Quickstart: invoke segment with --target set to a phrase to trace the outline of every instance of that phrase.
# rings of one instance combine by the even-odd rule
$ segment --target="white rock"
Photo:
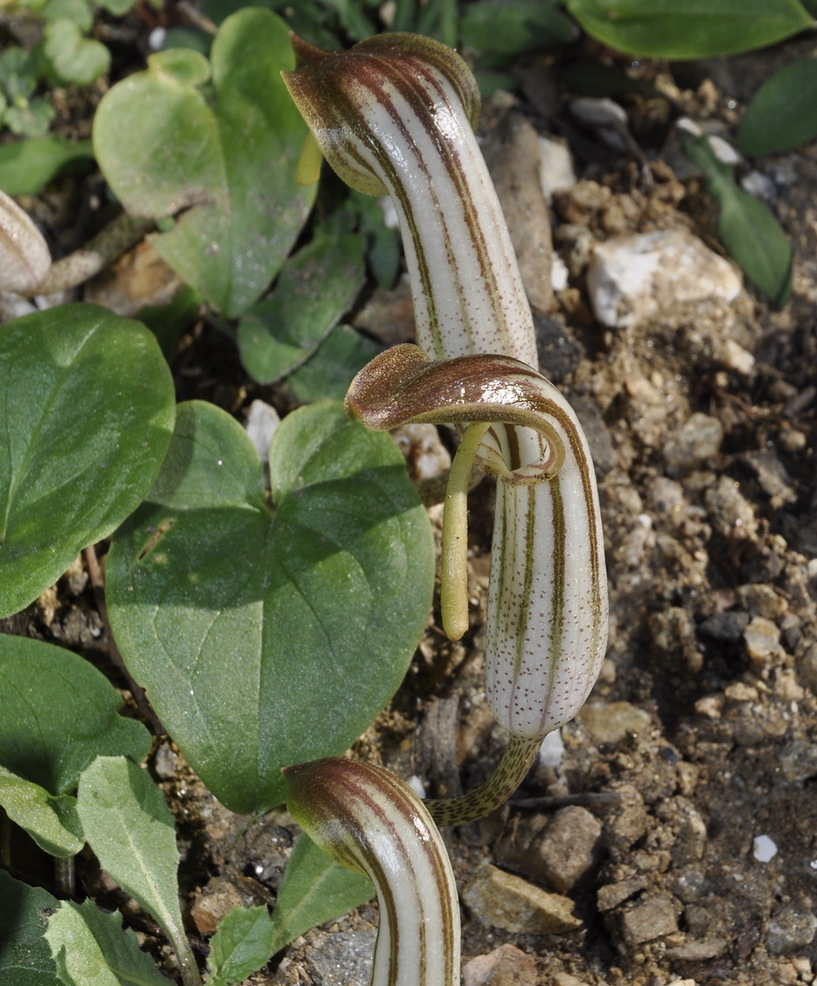
[[[728,262],[710,250],[696,237],[684,230],[669,230],[614,238],[595,247],[588,271],[587,283],[591,303],[597,320],[610,327],[625,327],[643,323],[659,315],[665,316],[682,305],[710,302],[731,303],[741,290],[741,276]]]
[[[245,430],[256,448],[262,461],[265,465],[268,461],[270,441],[280,422],[280,418],[275,409],[263,401],[255,400],[251,403],[245,426]]]
[[[764,834],[755,837],[753,841],[753,855],[756,860],[764,863],[768,862],[777,854],[778,850],[776,845],[770,837]]]
[[[547,767],[556,768],[560,767],[564,752],[564,745],[560,730],[557,729],[548,734],[541,745],[538,757],[540,765]]]
[[[569,272],[567,266],[557,254],[553,255],[551,267],[551,285],[554,291],[562,291],[567,287],[569,278]]]
[[[566,145],[559,141],[545,137],[539,137],[538,142],[540,157],[539,177],[543,195],[548,203],[555,191],[571,188],[576,182],[576,178],[569,149]]]

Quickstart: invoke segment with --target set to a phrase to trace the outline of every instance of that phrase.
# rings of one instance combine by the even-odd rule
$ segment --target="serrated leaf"
[[[311,928],[341,916],[374,896],[374,887],[368,878],[333,861],[303,832],[297,839],[285,871],[273,917],[272,953],[278,952],[287,944]]]
[[[738,262],[749,278],[775,306],[782,306],[788,298],[791,286],[791,247],[784,231],[766,204],[750,196],[737,186],[734,180],[731,167],[720,162],[713,153],[706,138],[684,138],[684,152],[702,169],[708,180],[708,187],[719,204],[718,235],[731,256]]]
[[[798,0],[720,0],[712,4],[700,0],[567,0],[566,7],[587,33],[613,48],[637,55],[674,59],[702,58],[736,53],[770,45],[812,26],[813,20]]]
[[[173,818],[161,793],[146,771],[122,757],[98,757],[80,776],[77,808],[86,838],[102,866],[118,884],[150,914],[164,930],[175,949],[181,969],[195,968],[179,910],[177,872],[179,859]]]
[[[54,797],[42,787],[24,779],[0,766],[0,804],[11,820],[25,830],[43,850],[53,856],[62,858],[78,853],[84,844],[81,826],[77,817],[75,799],[69,796]]]
[[[361,236],[347,235],[335,237],[322,237],[301,250],[285,264],[272,294],[243,315],[238,328],[238,341],[242,362],[252,377],[260,383],[270,383],[281,379],[305,362],[351,306],[365,280],[365,270],[363,260],[364,242]]]
[[[62,18],[48,22],[45,27],[41,53],[49,78],[55,85],[73,85],[88,86],[106,72],[110,65],[111,56],[107,47],[100,42],[83,36],[79,27],[71,20]]]
[[[133,74],[110,90],[101,102],[94,120],[94,144],[99,164],[114,192],[132,214],[160,218],[188,208],[171,231],[153,236],[152,243],[163,258],[190,284],[228,316],[239,316],[261,296],[287,255],[305,221],[316,190],[296,186],[295,171],[306,128],[285,89],[279,73],[295,64],[285,23],[265,9],[245,8],[224,21],[214,41],[211,54],[215,106],[211,106],[200,87],[201,73],[189,73],[192,56],[203,61],[203,56],[187,48],[159,53],[148,58],[149,71]]]
[[[812,141],[817,135],[817,58],[806,58],[795,62],[774,73],[760,88],[744,113],[737,135],[737,143],[740,150],[748,156],[787,151]]]
[[[44,934],[48,917],[59,905],[58,900],[42,888],[31,887],[10,877],[4,870],[0,870],[0,981],[6,986],[61,986]]]
[[[37,640],[0,634],[0,766],[40,786],[53,795],[68,793],[76,788],[79,775],[99,754],[121,754],[137,761],[147,754],[150,745],[150,735],[141,723],[118,715],[123,706],[122,698],[105,677],[88,662],[69,651]]]
[[[402,459],[390,437],[371,433],[348,422],[339,403],[303,408],[283,419],[269,450],[274,505],[266,501],[261,460],[241,426],[215,406],[197,402],[180,406],[178,424],[164,467],[144,505],[117,535],[108,559],[108,605],[117,641],[129,669],[146,689],[163,723],[211,791],[234,811],[251,812],[280,803],[285,787],[279,770],[285,765],[343,750],[364,730],[399,684],[423,627],[430,603],[433,563],[427,518],[406,476]]]
[[[342,399],[355,375],[383,348],[348,325],[339,325],[333,330],[310,358],[287,378],[287,383],[295,397],[301,403],[307,403],[324,398]]]
[[[228,986],[241,981],[264,965],[272,954],[273,926],[266,905],[246,909],[236,908],[226,914],[210,942],[209,962],[212,974],[208,979],[208,986]]]
[[[87,900],[81,904],[64,900],[57,911],[50,916],[45,934],[53,958],[64,986],[169,986],[170,981],[159,972],[151,958],[140,949],[134,931],[122,928],[121,915],[116,912],[107,914],[98,909],[93,902]]]
[[[52,308],[12,321],[0,329],[0,474],[0,618],[23,608],[57,580],[83,548],[109,535],[139,503],[155,477],[169,441],[175,410],[172,378],[153,335],[139,323],[93,305],[79,304]]]

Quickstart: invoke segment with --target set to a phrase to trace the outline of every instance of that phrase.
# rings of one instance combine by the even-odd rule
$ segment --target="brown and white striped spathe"
[[[341,864],[369,876],[375,886],[380,912],[380,921],[370,986],[459,986],[460,945],[460,922],[457,892],[450,861],[437,828],[419,798],[405,783],[384,768],[342,758],[328,758],[284,769],[289,786],[287,806],[295,819],[323,851]]]
[[[500,351],[536,367],[537,360],[532,320],[500,205],[472,130],[479,113],[479,96],[474,77],[460,57],[445,45],[416,35],[386,34],[367,39],[346,52],[325,52],[293,37],[299,67],[282,75],[329,164],[350,186],[368,194],[390,194],[399,216],[413,293],[419,345],[438,359]]]

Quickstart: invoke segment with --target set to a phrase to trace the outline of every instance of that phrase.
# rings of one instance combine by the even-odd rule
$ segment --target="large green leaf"
[[[773,74],[760,88],[744,114],[737,135],[738,146],[744,154],[752,155],[783,152],[809,142],[817,136],[817,58],[812,57],[796,61]]]
[[[788,298],[791,286],[791,246],[779,222],[765,203],[747,194],[735,183],[731,166],[718,161],[705,137],[684,139],[684,151],[702,169],[708,180],[709,189],[719,204],[718,235],[731,256],[738,262],[749,278],[775,306],[782,306]]]
[[[65,794],[76,788],[79,775],[97,756],[122,754],[137,762],[147,754],[151,738],[142,723],[118,715],[123,699],[106,678],[89,663],[71,652],[41,641],[2,634],[0,638],[0,765],[15,774],[42,787],[51,795]]]
[[[566,7],[587,33],[614,48],[637,55],[675,59],[700,58],[735,53],[769,45],[812,26],[813,20],[797,0],[664,0],[567,0]]]
[[[65,857],[76,854],[84,844],[81,825],[77,816],[75,799],[66,795],[55,797],[39,785],[19,777],[0,766],[0,805],[11,820],[24,829],[45,852],[57,857]]]
[[[174,417],[174,396],[171,375],[154,338],[141,324],[92,305],[80,304],[54,308],[13,321],[0,329],[0,503],[0,618],[22,609],[59,578],[83,547],[109,535],[141,501],[156,475],[168,444]]]
[[[320,850],[306,834],[302,833],[297,839],[286,868],[273,915],[272,951],[276,952],[312,927],[337,918],[374,896],[374,888],[369,878],[336,863]]]
[[[279,804],[285,791],[281,767],[342,751],[363,731],[398,686],[423,627],[430,602],[433,560],[428,523],[392,439],[347,421],[340,404],[315,405],[290,414],[276,431],[269,454],[274,504],[266,502],[261,461],[239,424],[214,406],[195,402],[180,406],[176,432],[161,473],[145,504],[117,534],[108,562],[109,612],[119,646],[131,672],[145,687],[166,728],[214,794],[235,811],[248,812]]]
[[[104,914],[90,899],[80,904],[64,900],[57,911],[50,917],[45,935],[61,979],[64,986],[170,986],[170,981],[159,972],[151,958],[140,950],[135,933],[130,929],[123,929],[121,915],[116,912]]]
[[[7,986],[63,986],[59,978],[44,935],[49,914],[56,910],[59,902],[44,889],[31,887],[12,878],[4,871],[0,869],[0,982]]]
[[[98,162],[114,192],[132,214],[158,218],[186,209],[172,230],[152,238],[157,251],[185,280],[229,316],[238,316],[260,297],[290,250],[306,218],[315,190],[298,187],[293,176],[307,129],[281,81],[280,70],[295,67],[286,25],[268,10],[248,7],[225,20],[213,43],[210,66],[200,53],[187,49],[173,49],[150,56],[147,71],[132,75],[111,89],[101,102],[94,120],[94,145]],[[211,70],[216,105],[209,104],[203,87]]]
[[[273,293],[247,312],[239,324],[238,341],[242,362],[253,378],[262,383],[274,382],[284,377],[306,361],[351,306],[365,280],[364,239],[356,234],[320,238],[298,252],[284,267]]]
[[[179,907],[177,873],[179,859],[174,821],[162,794],[145,771],[123,757],[98,757],[80,776],[77,808],[86,838],[104,870],[159,923],[175,948],[185,983],[189,981],[187,969],[195,969],[195,964],[185,932]]]

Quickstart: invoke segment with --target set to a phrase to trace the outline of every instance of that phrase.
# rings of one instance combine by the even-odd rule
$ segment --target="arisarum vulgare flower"
[[[371,428],[390,428],[405,422],[451,422],[463,427],[463,441],[452,468],[443,522],[443,563],[441,585],[444,627],[455,638],[468,626],[465,584],[465,496],[472,463],[499,476],[487,611],[486,673],[488,698],[495,717],[511,733],[507,752],[496,774],[480,789],[454,801],[429,804],[439,824],[451,824],[482,816],[507,798],[522,780],[546,734],[575,716],[598,675],[606,646],[607,600],[602,531],[593,465],[585,436],[571,406],[538,371],[533,322],[501,210],[472,129],[479,108],[476,85],[465,63],[449,48],[424,38],[397,34],[370,38],[344,53],[324,52],[294,38],[298,67],[283,76],[327,161],[340,176],[359,191],[390,195],[399,216],[412,288],[419,347],[398,347],[376,358],[355,380],[347,398],[347,409]]]
[[[423,803],[405,783],[384,768],[341,758],[328,758],[284,769],[289,787],[287,806],[295,819],[322,850],[342,865],[369,876],[375,886],[381,914],[370,986],[459,986],[460,922],[457,892],[451,865],[440,835]]]

